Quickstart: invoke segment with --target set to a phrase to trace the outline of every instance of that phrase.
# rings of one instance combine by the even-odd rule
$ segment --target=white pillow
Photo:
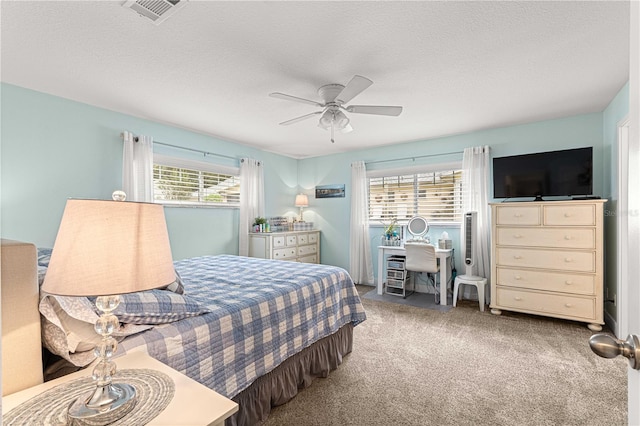
[[[42,322],[42,337],[43,345],[51,352],[62,357],[77,366],[86,366],[96,358],[93,349],[102,338],[94,331],[94,325],[98,317],[91,302],[85,297],[74,297],[56,296],[43,293],[39,306]],[[143,331],[153,327],[148,325],[124,324],[112,335],[120,340],[126,336]]]

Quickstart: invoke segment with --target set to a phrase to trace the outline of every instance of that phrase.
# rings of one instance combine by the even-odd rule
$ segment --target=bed
[[[352,280],[345,270],[338,267],[223,255],[219,256],[204,256],[175,262],[178,280],[170,288],[126,296],[122,303],[120,339],[118,355],[134,351],[142,351],[238,403],[240,411],[227,421],[228,425],[257,425],[266,418],[272,407],[287,402],[316,377],[325,377],[342,362],[343,357],[352,351],[353,328],[367,318]],[[78,321],[89,324],[95,312],[87,299],[79,305],[59,296],[43,295],[40,304],[44,345],[63,359],[48,369],[53,372],[61,365],[81,367],[92,362],[91,341],[82,341],[94,337],[89,333],[77,332],[72,340],[66,328]],[[39,250],[38,264],[40,279],[46,272],[46,250]],[[64,333],[64,339],[59,335],[51,337],[51,330]],[[36,259],[21,259],[27,263]],[[66,314],[73,318],[61,319]]]

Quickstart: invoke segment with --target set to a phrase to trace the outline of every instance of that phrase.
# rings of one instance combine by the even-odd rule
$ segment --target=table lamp
[[[125,202],[123,191],[115,191],[114,201],[73,199],[67,201],[42,289],[46,293],[67,296],[97,296],[96,306],[102,312],[95,325],[96,332],[102,336],[102,342],[96,346],[95,351],[98,361],[92,372],[97,388],[80,396],[69,408],[68,417],[80,424],[98,425],[111,423],[129,413],[136,404],[136,392],[134,387],[125,383],[112,383],[112,377],[116,371],[116,365],[111,359],[117,348],[117,340],[110,335],[119,328],[118,318],[112,313],[120,303],[119,294],[148,290],[168,285],[176,279],[164,214],[163,205],[149,203]]]
[[[303,222],[303,208],[308,206],[308,198],[306,194],[297,194],[295,200],[295,206],[300,208],[300,212],[299,219],[300,222]]]

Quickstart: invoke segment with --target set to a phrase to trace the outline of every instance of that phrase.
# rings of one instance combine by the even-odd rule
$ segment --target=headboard
[[[43,383],[43,373],[40,316],[38,308],[39,300],[39,292],[37,272],[37,248],[32,244],[2,239],[0,263],[1,274],[2,342],[2,396],[7,395],[38,384]]]

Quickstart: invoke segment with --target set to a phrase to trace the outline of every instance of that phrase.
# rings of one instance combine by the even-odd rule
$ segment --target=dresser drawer
[[[594,249],[596,244],[595,228],[532,228],[500,227],[496,229],[497,238],[496,245],[519,246],[550,247],[564,248]]]
[[[593,298],[532,292],[498,287],[496,296],[497,305],[506,309],[510,308],[516,310],[534,313],[551,314],[586,320],[596,320],[595,298]]]
[[[319,233],[316,232],[308,234],[308,241],[310,244],[314,244],[318,242],[318,234]]]
[[[308,234],[299,234],[297,237],[297,241],[299,245],[303,245],[308,243]]]
[[[540,210],[539,206],[496,206],[496,213],[497,218],[496,225],[540,225],[541,222],[540,217]]]
[[[594,226],[596,223],[596,212],[595,205],[575,205],[565,204],[561,206],[543,206],[544,225],[550,225],[573,226],[581,226],[590,225]]]
[[[274,236],[273,239],[273,247],[277,248],[280,247],[285,247],[286,243],[286,241],[285,236]]]
[[[276,259],[286,259],[295,258],[297,255],[297,250],[294,246],[290,248],[285,248],[273,250],[273,258]]]
[[[316,264],[318,263],[317,256],[318,255],[309,255],[311,256],[307,256],[298,258],[298,262],[305,263],[311,263]]]
[[[541,271],[505,268],[498,267],[496,275],[496,284],[501,286],[525,288],[537,290],[550,291],[588,295],[596,295],[596,284],[594,275],[571,274]]]
[[[500,266],[512,266],[520,268],[538,268],[559,270],[564,271],[595,272],[596,261],[595,258],[595,252],[586,252],[559,250],[525,249],[515,248],[498,247],[496,250],[496,264]]]
[[[302,256],[314,253],[318,252],[317,251],[317,246],[315,245],[308,245],[304,246],[299,246],[298,249],[298,256]]]
[[[286,238],[286,245],[289,246],[293,246],[297,245],[297,236],[295,235],[287,235]]]

